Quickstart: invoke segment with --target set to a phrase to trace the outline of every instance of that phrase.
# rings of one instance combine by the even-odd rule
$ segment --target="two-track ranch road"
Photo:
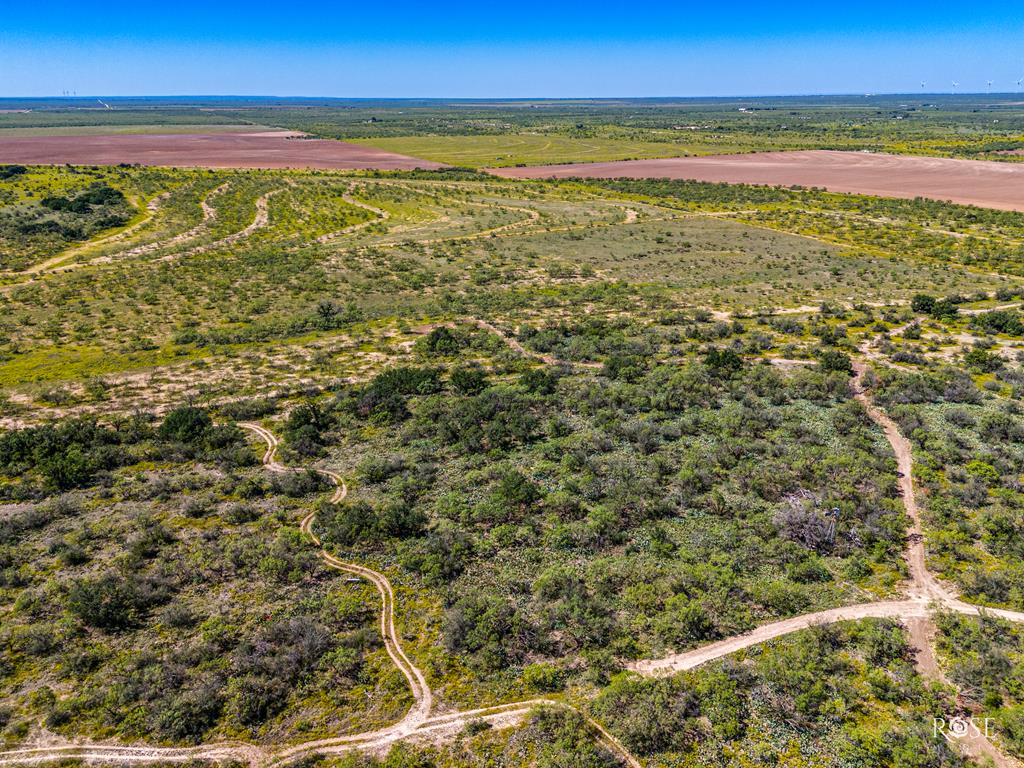
[[[410,157],[370,147],[332,140],[304,138],[301,134],[286,132],[254,133],[164,134],[12,137],[0,137],[0,164],[16,163],[38,165],[114,165],[125,163],[152,166],[222,168],[305,168],[350,170],[363,169],[404,170],[442,168],[442,164]]]
[[[664,178],[761,185],[819,187],[836,192],[903,198],[920,197],[997,209],[1024,211],[1024,164],[847,151],[810,150],[727,155],[487,169],[494,175],[510,178]]]

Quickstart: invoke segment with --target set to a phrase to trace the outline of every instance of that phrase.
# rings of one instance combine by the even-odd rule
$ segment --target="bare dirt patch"
[[[226,168],[287,168],[408,170],[441,168],[441,164],[384,151],[371,147],[330,140],[310,139],[291,132],[263,132],[257,133],[155,134],[131,135],[0,137],[0,163],[98,165],[113,165],[128,163],[155,166]]]
[[[837,192],[904,198],[921,197],[1006,210],[1024,211],[1024,164],[843,151],[811,150],[593,163],[583,164],[490,169],[490,173],[509,178],[667,178],[762,185],[820,187]]]

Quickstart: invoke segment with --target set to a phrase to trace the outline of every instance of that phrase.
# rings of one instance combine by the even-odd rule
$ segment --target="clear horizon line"
[[[285,100],[326,99],[343,101],[580,101],[665,100],[809,98],[838,97],[856,98],[953,96],[962,97],[974,96],[991,98],[1005,96],[1024,97],[1024,90],[987,92],[971,91],[941,91],[911,92],[905,91],[881,92],[810,92],[762,94],[688,95],[548,96],[346,96],[324,95],[226,94],[104,94],[28,96],[24,95],[0,95],[0,100],[44,101],[51,100],[140,99],[277,99]]]

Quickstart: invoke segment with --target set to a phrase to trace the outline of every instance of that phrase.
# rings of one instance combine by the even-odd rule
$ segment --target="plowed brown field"
[[[511,178],[666,178],[763,185],[821,187],[832,191],[904,198],[921,197],[1007,210],[1024,211],[1024,164],[857,152],[815,150],[592,163],[491,169],[490,173]]]
[[[441,164],[397,154],[365,146],[330,140],[310,139],[286,132],[261,133],[162,134],[12,137],[0,138],[0,163],[99,165],[113,165],[128,163],[156,166],[227,168],[288,168],[405,170],[419,168],[427,169],[440,168]]]

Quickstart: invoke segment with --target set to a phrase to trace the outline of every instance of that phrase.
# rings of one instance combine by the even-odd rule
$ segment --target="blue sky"
[[[47,96],[74,89],[80,95],[160,95],[207,94],[383,97],[680,96],[900,92],[947,91],[955,79],[961,92],[983,92],[992,79],[994,91],[1017,90],[1016,81],[1024,75],[1024,5],[1007,3],[863,2],[852,3],[638,2],[411,2],[235,2],[180,0],[170,3],[115,0],[4,4],[0,20],[0,96]]]

